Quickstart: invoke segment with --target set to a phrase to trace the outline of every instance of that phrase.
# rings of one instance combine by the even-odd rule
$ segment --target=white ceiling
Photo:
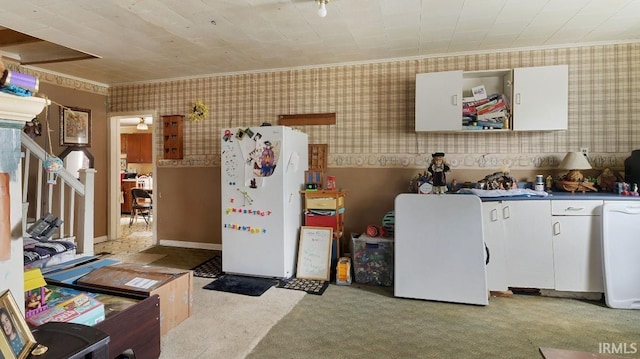
[[[327,6],[328,15],[321,19],[316,12],[318,7],[314,0],[117,0],[88,1],[67,0],[0,0],[0,25],[47,41],[99,57],[95,59],[45,63],[33,66],[107,85],[192,77],[215,74],[429,56],[444,54],[603,43],[640,42],[640,0],[331,0]],[[0,46],[6,57],[20,58],[20,49]]]

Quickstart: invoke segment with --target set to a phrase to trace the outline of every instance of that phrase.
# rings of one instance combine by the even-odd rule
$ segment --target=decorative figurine
[[[603,192],[613,192],[616,183],[618,179],[609,168],[604,168],[602,173],[597,177],[597,183]]]
[[[433,193],[438,194],[442,194],[447,192],[446,176],[446,172],[450,172],[450,168],[446,162],[444,158],[445,154],[442,152],[437,152],[432,154],[432,160],[430,165],[427,170],[431,175],[432,177]]]

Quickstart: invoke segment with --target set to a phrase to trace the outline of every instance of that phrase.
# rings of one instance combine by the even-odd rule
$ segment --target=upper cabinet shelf
[[[416,74],[415,132],[432,132],[443,131],[450,132],[480,130],[475,132],[567,130],[568,126],[568,65],[551,66],[533,67],[471,72],[455,71]],[[496,104],[492,110],[475,110],[481,108],[478,102],[474,103],[472,88],[482,88],[487,96],[498,95],[490,99],[495,99]],[[463,119],[463,109],[467,118]]]

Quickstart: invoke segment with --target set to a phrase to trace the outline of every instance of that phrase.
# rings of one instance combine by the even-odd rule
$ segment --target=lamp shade
[[[562,161],[559,166],[560,169],[573,170],[581,170],[592,169],[592,167],[585,156],[580,152],[568,152]]]
[[[144,118],[140,118],[140,122],[137,124],[136,129],[139,130],[144,130],[144,131],[148,130],[148,126],[145,122],[145,120]]]

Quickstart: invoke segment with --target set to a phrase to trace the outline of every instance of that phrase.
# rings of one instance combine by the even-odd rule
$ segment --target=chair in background
[[[140,188],[149,189],[151,188],[152,184],[151,177],[144,175],[140,175],[142,176],[138,176],[136,180],[136,187]]]
[[[136,219],[139,214],[145,221],[147,229],[149,224],[149,223],[152,212],[153,207],[152,198],[148,191],[141,188],[131,188],[132,200],[132,205],[131,216],[129,226],[131,226]]]

